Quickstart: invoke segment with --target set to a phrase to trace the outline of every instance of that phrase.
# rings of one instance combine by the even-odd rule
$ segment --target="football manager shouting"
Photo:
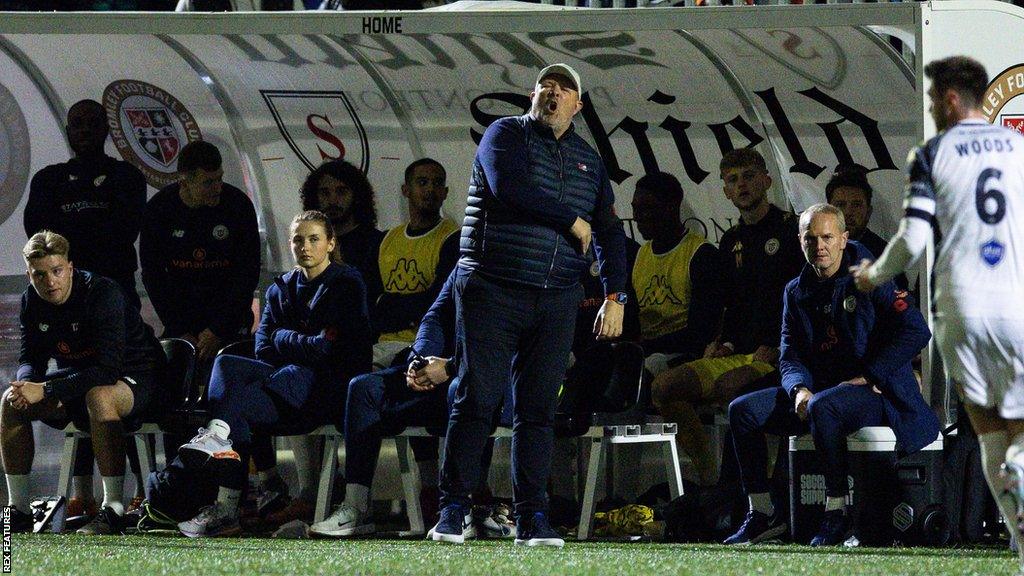
[[[461,543],[470,494],[480,475],[481,454],[507,386],[513,386],[514,408],[512,454],[513,493],[519,545],[563,546],[564,542],[548,523],[546,487],[550,470],[554,417],[558,391],[568,365],[578,305],[582,298],[581,275],[589,268],[591,239],[607,298],[597,315],[593,331],[599,339],[619,337],[624,313],[626,270],[623,226],[615,213],[611,186],[600,156],[574,129],[572,118],[582,110],[580,76],[566,64],[553,64],[540,71],[530,95],[531,107],[527,115],[498,119],[486,129],[475,156],[462,232],[455,287],[460,381],[449,423],[441,481],[441,517],[433,532],[433,540]]]

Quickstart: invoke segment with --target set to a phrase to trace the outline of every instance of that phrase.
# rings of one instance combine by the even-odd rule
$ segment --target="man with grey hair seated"
[[[913,453],[936,439],[939,428],[937,418],[922,397],[910,363],[931,338],[923,317],[906,292],[887,281],[868,293],[857,291],[849,268],[868,253],[862,245],[849,240],[842,211],[833,206],[816,203],[801,214],[798,234],[807,264],[799,276],[788,283],[784,295],[780,351],[781,386],[754,392],[735,399],[728,410],[744,490],[751,504],[745,522],[725,544],[752,544],[779,536],[786,531],[785,513],[776,511],[768,491],[766,433],[785,435],[812,433],[816,451],[824,461],[826,493],[825,516],[811,546],[834,545],[844,542],[851,523],[844,507],[847,495],[846,435],[866,426],[889,426],[894,430],[901,453]]]

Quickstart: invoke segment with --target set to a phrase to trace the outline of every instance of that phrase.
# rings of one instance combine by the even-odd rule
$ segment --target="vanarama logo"
[[[107,86],[102,96],[112,139],[122,158],[138,167],[145,175],[148,183],[155,188],[161,188],[174,182],[176,178],[178,153],[186,144],[203,138],[198,125],[191,113],[176,98],[166,91],[149,83],[135,80],[117,80]]]
[[[1024,99],[1011,102],[1024,93],[1024,64],[1019,64],[1008,68],[996,76],[988,86],[981,102],[983,114],[990,123],[996,123],[1012,129],[1020,133],[1024,133]]]

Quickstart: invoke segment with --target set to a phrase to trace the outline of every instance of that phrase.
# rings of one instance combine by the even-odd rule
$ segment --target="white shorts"
[[[936,320],[936,337],[939,350],[943,358],[947,377],[957,385],[962,397],[969,403],[986,408],[997,408],[1001,417],[1008,419],[1024,419],[1024,320],[975,317],[966,318],[947,316]]]

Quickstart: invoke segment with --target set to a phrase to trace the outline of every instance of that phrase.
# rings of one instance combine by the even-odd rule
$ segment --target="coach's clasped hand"
[[[424,392],[432,390],[449,380],[449,376],[446,369],[448,359],[434,356],[425,357],[427,364],[421,368],[415,370],[411,363],[406,373],[406,381],[409,388],[415,391]]]

